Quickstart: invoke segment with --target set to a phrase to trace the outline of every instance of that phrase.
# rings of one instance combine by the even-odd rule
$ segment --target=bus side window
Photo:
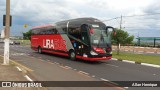
[[[31,29],[31,34],[34,35],[35,35],[35,31],[37,31],[33,29],[32,31]]]
[[[38,33],[38,29],[33,29],[32,31],[32,35],[37,35]]]
[[[40,34],[40,29],[36,29],[35,32],[36,36],[38,34]]]
[[[76,27],[77,28],[69,28],[68,33],[74,37],[78,39],[81,39],[81,33],[80,28]]]
[[[40,34],[45,35],[47,32],[44,30],[42,30]]]
[[[58,32],[56,28],[53,29],[53,34],[58,34]]]
[[[67,33],[67,28],[63,28],[64,33]]]

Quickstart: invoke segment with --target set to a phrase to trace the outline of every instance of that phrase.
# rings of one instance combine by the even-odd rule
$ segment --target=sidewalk
[[[24,73],[20,71],[19,72],[15,65],[12,64],[8,65],[2,65],[3,61],[3,59],[4,58],[0,57],[0,79],[1,83],[3,81],[27,81],[25,77],[24,78]],[[0,87],[0,90],[48,90],[44,88],[18,88],[16,87],[12,88],[8,88]]]

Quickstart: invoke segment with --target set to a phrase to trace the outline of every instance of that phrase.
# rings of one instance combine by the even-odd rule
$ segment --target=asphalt
[[[36,52],[31,50],[30,47],[26,46],[13,46],[9,49],[11,49],[11,59],[13,59],[18,62],[34,70],[33,72],[30,72],[31,77],[36,80],[62,80],[68,81],[71,80],[84,80],[88,81],[97,80],[101,80],[118,81],[160,81],[159,75],[160,77],[160,72],[159,68],[150,67],[141,65],[128,63],[117,61],[111,60],[107,61],[89,62],[79,60],[77,61],[72,61],[65,57],[48,54],[39,54]],[[129,86],[128,90],[159,90],[159,88],[130,88]],[[78,72],[84,72],[88,74],[89,75],[85,75]],[[73,69],[67,69],[65,68],[66,66],[71,68]],[[2,50],[0,50],[0,54],[3,54]],[[55,77],[56,75],[60,75],[60,77]],[[95,89],[97,90],[97,88],[92,88]],[[78,79],[75,78],[78,77]],[[72,78],[67,78],[70,77]]]
[[[18,63],[19,63],[24,66],[22,67],[27,67],[29,68],[27,74],[33,81],[101,81],[95,78],[94,78],[82,71],[78,71],[73,69],[73,68],[65,66],[65,65],[59,63],[46,61],[40,58],[33,57],[32,55],[28,55],[23,53],[19,53],[14,51],[13,53],[11,50],[11,59],[12,59]],[[48,88],[47,86],[47,89],[52,90],[85,90],[124,90],[124,88],[116,87],[50,87]],[[16,70],[14,70],[13,73],[13,74],[11,72],[6,73],[6,74],[14,75],[14,74],[19,75],[18,79],[20,80],[12,79],[8,81],[20,81],[18,80],[26,81],[23,74],[19,74],[20,72]],[[10,76],[9,77],[3,78],[3,80],[7,80],[6,78],[14,78]],[[36,88],[32,88],[35,90],[36,90]],[[26,89],[29,90],[33,90],[31,89]],[[22,77],[22,79],[20,78],[19,77]],[[14,67],[16,66],[11,66]],[[22,90],[24,89],[23,87]],[[40,90],[42,89],[37,89]],[[13,68],[15,69],[17,68]],[[2,69],[1,71],[3,71]],[[20,55],[22,56],[19,56]]]

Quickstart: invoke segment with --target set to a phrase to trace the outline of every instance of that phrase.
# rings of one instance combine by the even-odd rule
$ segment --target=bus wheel
[[[71,60],[76,60],[76,55],[74,51],[73,50],[69,52],[69,56]]]
[[[40,53],[41,55],[42,51],[41,47],[38,47],[38,53]]]

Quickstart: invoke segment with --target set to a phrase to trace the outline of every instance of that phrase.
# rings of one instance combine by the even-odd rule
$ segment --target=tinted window
[[[32,31],[32,35],[44,35],[53,34],[57,34],[57,30],[56,29],[52,27],[47,27],[49,28],[45,28],[33,29]]]
[[[72,27],[73,28],[70,27],[68,31],[68,35],[69,34],[75,37],[75,38],[79,38],[80,40],[81,36],[81,32],[79,27],[74,27],[76,28]]]

